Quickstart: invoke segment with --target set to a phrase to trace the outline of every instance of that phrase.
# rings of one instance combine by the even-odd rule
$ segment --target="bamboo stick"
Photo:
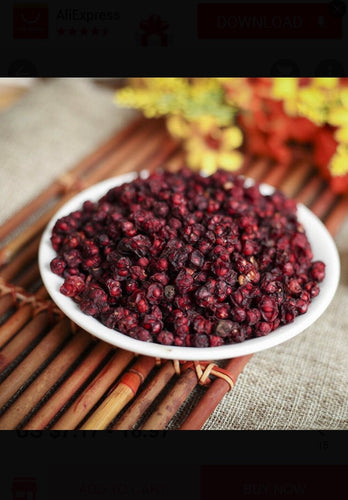
[[[302,162],[295,165],[292,168],[290,167],[289,173],[284,179],[281,183],[281,188],[283,193],[289,197],[293,198],[297,193],[300,186],[304,183],[310,172],[310,168],[309,168],[308,164]]]
[[[297,201],[307,206],[308,206],[319,196],[321,191],[323,187],[323,181],[319,175],[315,175],[309,179],[306,184],[303,185],[298,193],[297,192],[296,199]]]
[[[29,262],[36,258],[41,237],[41,235],[39,235],[25,247],[22,250],[15,258],[0,271],[0,276],[6,281],[10,281],[14,279],[16,275],[20,273],[21,269],[25,267]]]
[[[165,132],[161,131],[154,136],[151,141],[149,140],[142,148],[135,152],[115,170],[115,165],[109,170],[109,175],[113,172],[118,175],[132,171],[138,171],[144,168],[151,170],[158,166],[159,160],[161,161],[162,153],[162,149],[164,149],[167,143],[167,139]]]
[[[135,355],[130,352],[119,349],[103,369],[88,386],[77,399],[58,420],[51,428],[57,430],[74,430],[78,425],[103,395],[105,392],[130,362]]]
[[[101,430],[106,429],[108,425],[119,413],[130,400],[134,397],[137,392],[139,387],[144,381],[151,371],[155,364],[155,358],[145,356],[141,356],[127,372],[123,374],[121,378],[116,385],[111,391],[106,398],[81,427],[81,430]]]
[[[89,185],[92,185],[99,181],[108,177],[112,171],[118,170],[116,175],[130,171],[134,169],[132,166],[124,166],[127,161],[131,161],[135,153],[140,158],[144,159],[146,155],[146,151],[150,148],[154,141],[158,140],[158,133],[161,129],[161,123],[157,121],[150,121],[147,126],[141,129],[137,134],[133,136],[119,148],[114,151],[102,162],[95,171],[91,172],[85,182]]]
[[[332,206],[334,202],[338,195],[332,191],[328,186],[321,194],[311,205],[310,209],[315,215],[321,219],[325,219],[325,216],[329,213]]]
[[[26,430],[38,430],[44,429],[55,416],[74,395],[79,389],[84,382],[88,379],[111,350],[111,346],[103,342],[98,342],[85,359],[83,360],[69,377],[50,398],[48,403],[41,407],[38,411],[22,428]]]
[[[271,168],[270,169],[266,174],[263,180],[266,183],[277,188],[282,182],[285,178],[288,172],[288,169],[286,165],[282,164],[272,164]]]
[[[22,288],[27,289],[34,283],[38,280],[40,279],[40,273],[38,264],[37,260],[34,260],[31,264],[19,277],[14,280],[14,284]]]
[[[111,429],[115,430],[131,430],[133,427],[145,412],[164,388],[175,373],[175,370],[173,362],[169,361],[164,364],[156,375],[136,399],[133,403]]]
[[[7,410],[0,418],[0,429],[7,430],[14,430],[23,419],[40,401],[48,391],[64,374],[75,360],[81,355],[91,342],[91,335],[81,331],[75,335],[63,349],[26,389]]]
[[[12,258],[18,252],[31,240],[36,237],[39,232],[44,228],[56,212],[60,206],[62,206],[68,199],[72,197],[75,193],[71,192],[68,196],[65,197],[53,207],[36,220],[34,223],[25,229],[5,246],[0,250],[0,266],[7,264]]]
[[[158,123],[154,131],[152,127],[146,131],[146,139],[144,142],[144,137],[135,137],[136,141],[127,143],[124,151],[117,151],[107,159],[103,165],[101,165],[97,172],[90,177],[87,181],[94,183],[101,178],[104,179],[113,175],[119,175],[133,171],[141,170],[143,168],[147,168],[147,164],[149,157],[156,152],[156,150],[163,146],[165,142],[165,132],[160,130],[158,132]]]
[[[15,229],[53,198],[63,192],[65,188],[60,179],[56,179],[53,183],[40,193],[40,195],[27,204],[3,224],[0,228],[0,240],[6,237]],[[114,148],[125,140],[128,136],[132,134],[140,127],[145,125],[145,119],[140,117],[130,124],[117,134],[112,136],[96,150],[91,153],[68,172],[76,176],[80,175],[90,169],[103,158],[115,149]]]
[[[49,294],[43,284],[35,293],[34,295],[37,300],[46,300],[49,298]]]
[[[15,305],[14,298],[11,293],[7,293],[1,296],[0,297],[0,317],[7,311],[12,307]]]
[[[165,397],[161,403],[151,416],[146,421],[142,426],[140,430],[160,430],[164,429],[176,413],[177,411],[198,383],[197,375],[193,369],[189,369],[181,375],[169,394]]]
[[[249,170],[253,164],[254,160],[254,158],[253,157],[249,155],[245,155],[241,166],[235,173],[239,175],[249,176]]]
[[[244,170],[247,176],[252,178],[253,179],[257,182],[262,178],[269,169],[270,167],[270,163],[268,159],[260,158],[255,161],[250,163],[245,166]]]
[[[325,224],[328,230],[331,234],[335,236],[339,231],[342,225],[343,221],[347,218],[348,214],[348,196],[344,196],[346,197],[341,198],[325,220]]]
[[[161,167],[163,163],[167,162],[178,150],[178,144],[174,141],[165,141],[163,145],[149,158],[147,160],[146,169],[150,172],[154,171],[157,168]]]
[[[59,346],[70,334],[70,322],[66,317],[56,325],[12,372],[0,385],[0,407],[4,406],[7,401],[15,394],[53,353]]]
[[[19,307],[17,311],[0,326],[0,348],[4,346],[8,341],[12,337],[24,326],[31,317],[33,312],[33,306],[30,302]]]
[[[0,354],[0,371],[2,371],[22,353],[30,344],[47,326],[49,322],[49,315],[47,311],[45,311],[35,316],[21,331],[20,334],[16,335],[13,340],[8,343],[3,349]]]
[[[178,430],[199,430],[210,416],[229,389],[229,384],[223,379],[217,378],[212,383],[193,410],[190,413]],[[229,373],[233,380],[236,382],[238,377],[252,357],[252,355],[247,355],[241,357],[230,359],[225,368]]]

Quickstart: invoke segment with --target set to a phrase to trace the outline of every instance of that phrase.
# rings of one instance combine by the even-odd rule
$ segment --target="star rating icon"
[[[78,29],[73,26],[69,28],[61,26],[57,28],[58,37],[66,36],[77,37],[84,37],[82,38],[91,37],[105,37],[108,33],[109,30],[105,27],[98,27],[96,26],[88,28],[84,26]]]

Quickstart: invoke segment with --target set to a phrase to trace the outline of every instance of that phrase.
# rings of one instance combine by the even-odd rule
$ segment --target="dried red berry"
[[[65,280],[63,284],[61,285],[60,290],[61,293],[69,297],[75,297],[80,294],[81,294],[84,289],[85,289],[85,283],[83,279],[79,276],[70,276],[65,279]]]

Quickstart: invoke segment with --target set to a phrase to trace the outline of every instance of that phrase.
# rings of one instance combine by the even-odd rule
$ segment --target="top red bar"
[[[342,39],[342,18],[334,15],[330,8],[329,4],[318,3],[314,4],[304,3],[298,3],[294,4],[288,3],[277,4],[273,3],[245,3],[227,4],[223,3],[217,4],[202,3],[198,5],[197,19],[198,39],[231,39],[238,38],[251,39],[255,38],[274,39]]]

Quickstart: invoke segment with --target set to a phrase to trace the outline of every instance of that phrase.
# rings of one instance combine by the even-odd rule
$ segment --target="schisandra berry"
[[[82,292],[85,288],[85,283],[83,279],[79,276],[69,276],[69,277],[65,279],[64,283],[61,285],[60,290],[61,293],[69,297],[75,297],[81,294]]]
[[[112,188],[98,201],[85,201],[81,208],[57,220],[52,230],[51,243],[57,255],[51,262],[51,271],[64,279],[60,291],[75,301],[83,312],[96,318],[109,328],[117,330],[137,340],[172,345],[204,348],[243,342],[248,339],[267,335],[280,326],[294,321],[297,316],[306,313],[312,300],[320,293],[319,285],[325,277],[325,263],[312,260],[313,254],[304,229],[297,219],[295,203],[279,191],[263,196],[257,183],[246,188],[243,176],[220,170],[206,178],[184,167],[178,172],[156,171],[146,179],[139,177],[128,183]]]
[[[50,265],[52,272],[60,276],[62,276],[65,268],[66,268],[67,265],[65,260],[59,257],[55,257],[51,262]]]

